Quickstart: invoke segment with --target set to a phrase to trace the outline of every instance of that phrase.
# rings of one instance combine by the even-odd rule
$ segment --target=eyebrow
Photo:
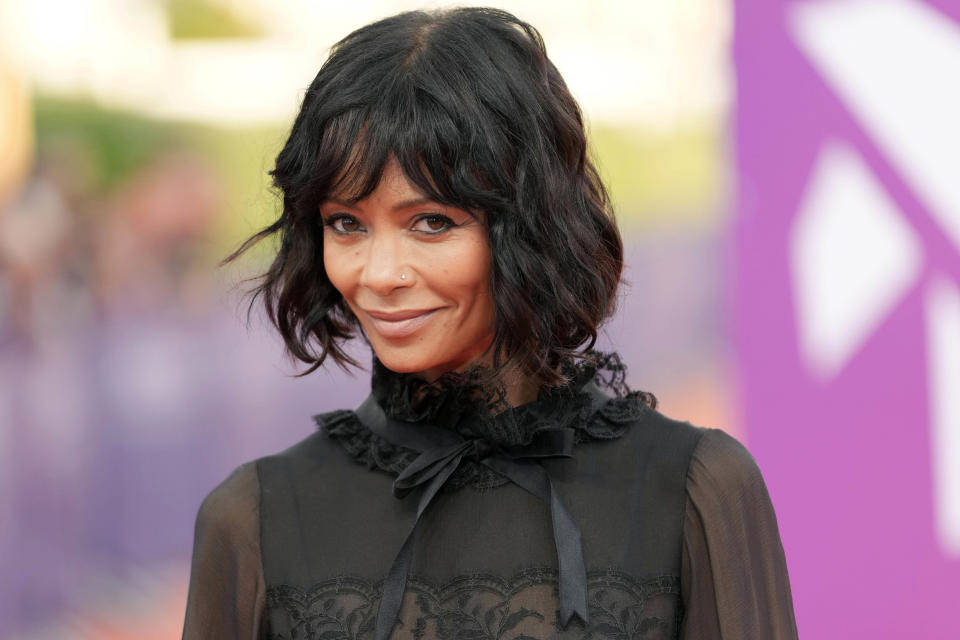
[[[391,209],[394,211],[431,204],[436,205],[435,201],[427,197],[418,196],[413,198],[408,199],[395,204]],[[354,207],[358,201],[357,199],[351,199],[344,201],[331,197],[325,200],[325,202],[345,207]]]

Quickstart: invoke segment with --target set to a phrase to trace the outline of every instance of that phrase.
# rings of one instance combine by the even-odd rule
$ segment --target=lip
[[[415,310],[387,311],[363,310],[370,317],[375,328],[380,335],[385,338],[400,338],[410,335],[426,323],[438,309]]]

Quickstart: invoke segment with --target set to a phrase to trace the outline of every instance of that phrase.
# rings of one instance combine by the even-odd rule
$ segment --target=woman
[[[339,409],[315,417],[321,429],[288,450],[241,466],[205,499],[198,516],[184,638],[795,638],[789,583],[774,514],[759,471],[745,449],[721,431],[701,429],[659,414],[654,395],[627,390],[617,356],[591,351],[599,327],[612,311],[622,266],[622,247],[603,185],[588,158],[581,114],[533,28],[507,13],[486,8],[401,14],[359,29],[338,44],[310,87],[272,175],[284,198],[281,217],[238,249],[228,261],[265,236],[280,235],[280,250],[257,290],[292,354],[315,369],[328,358],[343,366],[355,364],[342,345],[358,332],[374,349],[372,395],[356,410]]]

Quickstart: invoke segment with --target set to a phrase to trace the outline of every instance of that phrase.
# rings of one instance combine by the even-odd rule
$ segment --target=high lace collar
[[[562,374],[568,382],[561,386],[541,386],[536,400],[514,407],[507,405],[503,388],[488,389],[481,385],[481,369],[473,368],[460,373],[447,372],[431,383],[413,374],[395,373],[374,357],[372,383],[372,394],[389,417],[406,422],[421,422],[454,430],[467,437],[482,438],[494,444],[508,446],[527,444],[538,427],[544,426],[575,427],[583,422],[592,407],[592,397],[583,387],[593,379],[615,397],[625,397],[629,392],[624,380],[626,369],[616,354],[593,351],[581,362],[566,364]]]
[[[423,423],[454,430],[468,438],[480,438],[494,445],[509,447],[529,444],[539,428],[574,428],[577,443],[618,438],[648,410],[656,408],[657,400],[653,393],[630,390],[625,381],[626,369],[615,352],[590,351],[584,360],[569,364],[564,368],[565,386],[541,386],[536,400],[515,407],[507,406],[502,391],[484,389],[479,383],[479,370],[445,374],[431,383],[412,374],[395,373],[374,359],[371,386],[373,396],[389,417],[406,422]],[[314,416],[318,424],[353,456],[371,468],[378,468],[396,475],[415,457],[415,453],[387,442],[366,428],[351,410],[340,410]],[[454,477],[453,486],[471,483],[480,488],[501,484],[502,480],[481,465],[465,464]],[[591,381],[612,398],[595,411],[591,393],[585,387]]]

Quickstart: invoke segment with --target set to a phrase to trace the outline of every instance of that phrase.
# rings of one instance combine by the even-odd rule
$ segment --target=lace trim
[[[450,639],[500,639],[569,638],[663,640],[677,638],[682,611],[679,579],[674,576],[659,576],[641,582],[622,572],[613,570],[589,572],[587,582],[589,625],[575,618],[565,630],[560,627],[556,610],[557,587],[556,571],[548,568],[532,568],[520,572],[509,580],[486,574],[465,575],[439,586],[413,576],[408,583],[401,611],[399,637]],[[271,629],[267,637],[273,640],[302,640],[323,639],[365,640],[373,636],[382,583],[342,576],[315,585],[306,590],[286,585],[269,586],[265,594]]]
[[[553,427],[569,427],[575,430],[577,444],[619,438],[649,410],[656,407],[656,398],[650,392],[630,391],[625,382],[626,368],[615,353],[592,352],[591,360],[568,367],[567,373],[571,383],[565,387],[542,388],[536,401],[493,414],[487,397],[478,402],[474,373],[459,374],[449,373],[432,383],[375,366],[373,392],[389,416],[406,421],[427,421],[438,426],[449,425],[467,437],[478,437],[507,445],[524,445],[530,442],[538,430]],[[314,416],[314,420],[327,435],[339,442],[351,456],[368,467],[397,475],[417,456],[416,452],[394,445],[367,429],[352,410],[338,410]],[[481,490],[503,485],[507,480],[486,466],[472,460],[464,460],[448,482],[448,488],[457,489],[468,485]],[[597,411],[592,413],[592,397],[582,388],[591,380],[614,396]]]
[[[540,389],[537,400],[520,407],[509,407],[505,402],[505,393],[502,387],[484,388],[481,383],[484,371],[481,367],[474,367],[460,373],[450,371],[431,383],[414,375],[394,373],[375,359],[371,386],[373,394],[388,416],[407,422],[427,422],[438,426],[455,425],[467,435],[481,436],[504,445],[518,445],[531,434],[523,428],[529,413],[551,408],[557,413],[568,414],[571,407],[589,399],[589,394],[583,392],[583,388],[590,380],[616,398],[626,397],[632,393],[626,383],[626,368],[618,354],[591,350],[578,362],[568,362],[563,368],[563,377],[569,381],[566,385],[553,387],[545,386]],[[656,408],[657,398],[650,392],[635,392],[639,399],[652,408]]]

